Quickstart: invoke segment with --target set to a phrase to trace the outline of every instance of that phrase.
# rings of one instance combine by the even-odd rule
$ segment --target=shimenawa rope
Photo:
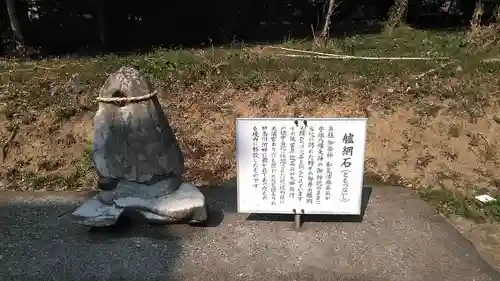
[[[97,101],[99,102],[106,103],[113,103],[134,102],[138,102],[150,99],[158,94],[158,91],[157,91],[152,92],[152,93],[136,97],[97,97]]]

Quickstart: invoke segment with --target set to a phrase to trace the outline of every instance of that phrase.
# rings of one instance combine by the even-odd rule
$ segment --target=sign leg
[[[294,215],[295,221],[295,229],[298,230],[301,228],[301,216],[300,214],[296,214]]]

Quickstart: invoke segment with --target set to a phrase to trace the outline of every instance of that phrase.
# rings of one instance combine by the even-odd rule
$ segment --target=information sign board
[[[238,118],[236,127],[238,212],[243,213],[338,214],[359,215],[361,211],[361,203],[363,179],[366,130],[367,118]]]

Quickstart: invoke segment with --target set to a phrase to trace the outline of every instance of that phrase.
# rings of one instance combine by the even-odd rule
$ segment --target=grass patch
[[[500,221],[500,197],[496,197],[494,202],[482,203],[475,199],[476,198],[466,196],[461,193],[451,190],[426,188],[420,191],[420,194],[423,199],[436,207],[438,211],[447,216],[453,215],[457,215],[474,221],[480,223],[496,221]]]

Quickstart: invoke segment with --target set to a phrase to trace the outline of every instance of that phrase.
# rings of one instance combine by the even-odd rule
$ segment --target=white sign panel
[[[237,160],[238,213],[287,213],[322,214],[343,214],[356,215],[361,213],[361,207],[366,129],[367,118],[238,118],[236,132]]]

